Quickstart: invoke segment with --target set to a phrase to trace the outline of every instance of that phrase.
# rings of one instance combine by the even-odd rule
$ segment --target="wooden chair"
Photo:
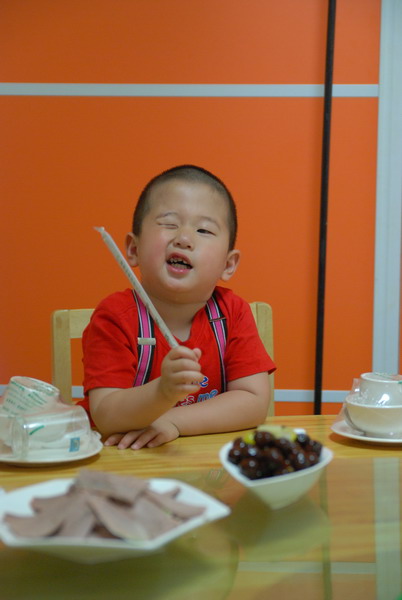
[[[65,402],[72,402],[72,372],[71,349],[71,340],[81,338],[83,332],[89,321],[94,309],[74,309],[68,310],[55,310],[51,316],[51,335],[52,357],[52,382],[60,391]]]
[[[52,382],[60,391],[65,402],[72,402],[72,374],[71,351],[71,340],[81,338],[83,332],[89,321],[94,309],[65,309],[52,312],[51,322],[52,368]],[[258,328],[259,334],[269,355],[273,358],[273,335],[272,312],[270,305],[262,302],[252,302],[250,306]],[[268,414],[274,415],[274,404],[273,400],[274,388],[274,377],[271,373],[271,402]]]
[[[272,308],[269,304],[262,302],[252,302],[250,305],[257,327],[261,339],[266,350],[272,359],[274,359],[273,328],[273,323]],[[268,412],[268,416],[274,416],[274,375],[273,373],[269,375],[271,386],[271,400]]]

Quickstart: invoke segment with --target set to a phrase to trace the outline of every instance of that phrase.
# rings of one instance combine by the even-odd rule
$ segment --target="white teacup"
[[[3,395],[1,407],[9,416],[12,416],[26,412],[43,411],[55,406],[60,400],[60,392],[58,388],[46,382],[26,376],[12,376]]]
[[[360,376],[359,385],[359,393],[362,403],[377,405],[397,406],[402,405],[402,375],[393,375],[382,373],[374,373],[364,373]]]
[[[91,432],[89,420],[86,411],[80,406],[69,406],[60,404],[59,406],[50,411],[25,413],[12,417],[11,436],[11,445],[14,456],[21,459],[29,459],[31,454],[38,456],[38,454],[51,456],[56,454],[60,455],[73,456],[86,449],[91,439]]]

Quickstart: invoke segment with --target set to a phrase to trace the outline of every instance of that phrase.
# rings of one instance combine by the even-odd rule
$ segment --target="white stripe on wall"
[[[290,403],[299,402],[314,403],[314,390],[285,390],[275,389],[275,402],[285,402]],[[323,403],[342,403],[349,391],[331,390],[323,390]],[[83,398],[83,390],[82,386],[72,386],[72,397],[77,399],[79,398]],[[3,395],[7,384],[0,384],[0,395]]]
[[[402,3],[398,0],[382,0],[379,113],[376,208],[375,261],[372,371],[399,373],[401,291],[401,246],[402,224],[402,47]]]
[[[107,97],[324,97],[324,85],[292,84],[157,84],[130,84],[66,83],[0,83],[0,95],[27,96],[74,96]],[[333,89],[333,97],[378,97],[379,91],[378,84],[334,84]]]
[[[275,389],[275,402],[279,402],[294,403],[299,402],[312,404],[314,401],[314,390]],[[351,391],[333,390],[324,390],[323,393],[322,402],[327,404],[336,403],[343,403],[344,399]],[[80,386],[73,386],[72,390],[73,398],[83,398],[83,388]]]
[[[275,402],[295,403],[298,402],[313,404],[314,400],[314,390],[299,390],[289,389],[291,390],[283,389],[275,389]],[[342,403],[350,391],[330,390],[324,390],[323,395],[322,402],[327,404],[336,403]],[[72,386],[72,392],[73,398],[83,398],[83,388],[80,386]]]

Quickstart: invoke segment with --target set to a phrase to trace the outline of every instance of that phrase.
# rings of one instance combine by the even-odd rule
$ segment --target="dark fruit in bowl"
[[[311,439],[307,433],[297,433],[288,427],[272,426],[263,426],[255,431],[247,434],[244,438],[236,438],[228,454],[228,460],[232,463],[238,465],[240,472],[247,477],[252,480],[286,474],[308,468],[318,463],[320,459],[322,446],[320,442]]]

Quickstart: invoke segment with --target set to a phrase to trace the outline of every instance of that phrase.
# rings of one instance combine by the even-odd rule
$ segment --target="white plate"
[[[9,528],[3,521],[4,513],[10,513],[23,516],[33,515],[30,503],[34,497],[48,497],[63,494],[74,480],[70,479],[51,480],[38,484],[18,489],[0,496],[0,538],[6,545],[32,550],[55,554],[67,559],[83,563],[96,563],[155,552],[173,540],[195,528],[207,523],[224,517],[231,513],[227,506],[203,492],[183,482],[170,479],[149,479],[151,489],[158,492],[163,492],[179,486],[177,499],[188,504],[201,505],[206,507],[204,513],[153,539],[143,541],[94,538],[80,539],[55,537],[41,538],[27,538],[14,535]]]
[[[373,437],[364,434],[348,425],[345,420],[339,420],[334,422],[331,426],[332,431],[339,435],[344,437],[361,441],[366,442],[381,444],[387,444],[402,445],[402,438],[391,438]]]
[[[70,454],[59,454],[54,450],[49,450],[48,455],[44,456],[43,451],[31,451],[28,458],[24,460],[18,459],[12,455],[0,455],[0,463],[3,462],[19,466],[33,467],[39,465],[57,464],[81,460],[91,457],[99,453],[103,446],[98,432],[91,432],[91,440],[88,449],[84,451],[75,452]]]

